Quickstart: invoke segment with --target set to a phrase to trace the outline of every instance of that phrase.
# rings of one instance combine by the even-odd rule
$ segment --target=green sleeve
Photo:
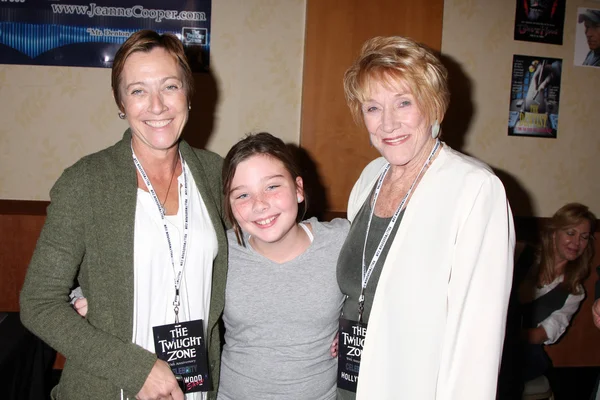
[[[84,162],[80,162],[65,171],[51,190],[51,203],[48,208],[47,217],[27,272],[25,282],[20,296],[21,316],[23,324],[35,334],[65,356],[70,363],[131,393],[138,393],[156,361],[155,355],[129,341],[125,341],[114,335],[93,325],[74,311],[69,302],[68,295],[81,267],[85,262],[92,233],[86,218],[89,206],[89,185],[85,185],[88,179]]]
[[[217,205],[218,211],[224,224],[226,230],[232,226],[226,221],[223,205],[224,198],[223,195],[223,183],[222,176],[223,158],[219,155],[210,151],[204,150],[195,150],[199,152],[198,157],[201,161],[208,176],[209,182],[215,182],[216,184],[210,186],[211,194],[214,198]]]

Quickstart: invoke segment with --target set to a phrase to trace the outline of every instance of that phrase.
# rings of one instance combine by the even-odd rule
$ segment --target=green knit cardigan
[[[131,132],[127,129],[121,141],[106,149],[83,158],[64,171],[50,192],[51,198],[46,220],[29,267],[20,297],[22,322],[29,329],[66,357],[66,363],[59,384],[53,391],[53,398],[70,400],[93,399],[121,399],[121,390],[132,400],[142,387],[156,360],[156,355],[132,343],[134,288],[133,250],[137,186],[137,179],[130,148]],[[211,152],[191,148],[184,140],[180,142],[180,151],[190,170],[209,213],[218,241],[218,255],[213,264],[212,290],[207,332],[209,368],[214,388],[208,397],[214,399],[219,380],[221,339],[218,322],[223,313],[227,267],[227,241],[222,216],[221,157]],[[80,318],[69,304],[68,296],[76,279],[90,302],[86,319]]]

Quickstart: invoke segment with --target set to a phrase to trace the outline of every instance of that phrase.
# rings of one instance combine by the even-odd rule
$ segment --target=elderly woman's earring
[[[119,112],[118,115],[119,118],[123,120],[126,118],[126,114],[122,112]]]
[[[437,139],[439,135],[440,131],[440,125],[437,119],[433,124],[431,128],[431,134],[433,139]]]
[[[188,105],[188,110],[191,111],[191,104]]]

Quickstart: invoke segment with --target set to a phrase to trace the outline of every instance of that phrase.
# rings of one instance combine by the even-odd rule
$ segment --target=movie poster
[[[590,8],[578,8],[577,19],[575,42],[574,65],[588,67],[600,67],[600,9]]]
[[[565,6],[566,0],[516,0],[516,11],[514,31],[514,40],[563,45],[563,36],[565,13]]]
[[[96,67],[111,67],[117,49],[132,33],[141,29],[151,29],[161,33],[169,32],[175,34],[183,42],[191,67],[195,72],[208,70],[209,63],[211,0],[92,0],[88,2],[77,0],[0,0],[0,64],[15,64]]]
[[[557,134],[562,60],[553,58],[517,55],[513,56],[511,91],[508,130],[509,136],[530,136],[548,138],[556,138]]]

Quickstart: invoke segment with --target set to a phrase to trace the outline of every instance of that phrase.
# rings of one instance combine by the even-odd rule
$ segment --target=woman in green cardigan
[[[202,399],[215,397],[219,375],[220,336],[217,322],[223,310],[227,260],[226,238],[221,215],[221,158],[216,154],[192,148],[180,137],[189,115],[193,78],[180,41],[174,36],[145,30],[133,34],[116,53],[112,71],[112,87],[120,118],[126,119],[130,127],[119,142],[111,147],[83,158],[65,171],[51,190],[51,203],[21,294],[21,317],[25,326],[65,356],[67,360],[59,383],[52,393],[55,399]],[[187,338],[192,333],[195,347],[166,358],[193,357],[184,361],[198,373],[182,386],[167,363],[156,356],[174,340]],[[69,303],[69,294],[75,281],[79,283],[90,304],[86,319],[79,317]],[[187,392],[201,391],[184,395],[180,386]],[[175,372],[185,375],[183,368]]]

